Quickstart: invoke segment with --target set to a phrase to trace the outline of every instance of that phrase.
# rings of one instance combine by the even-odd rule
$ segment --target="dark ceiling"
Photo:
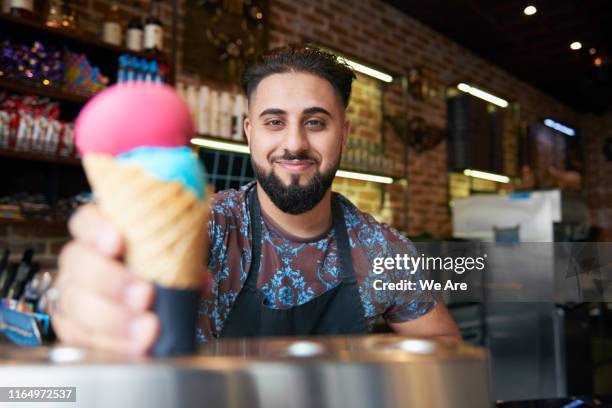
[[[397,8],[510,72],[515,76],[530,83],[580,112],[602,113],[612,109],[612,82],[610,76],[612,61],[612,0],[537,0],[531,1],[507,0],[384,0]],[[537,7],[536,15],[528,16],[523,13],[524,8],[531,4]],[[573,52],[569,45],[576,40],[582,42],[582,49]],[[599,56],[604,63],[600,68],[594,66],[594,59]],[[598,51],[595,55],[588,54],[591,47]]]

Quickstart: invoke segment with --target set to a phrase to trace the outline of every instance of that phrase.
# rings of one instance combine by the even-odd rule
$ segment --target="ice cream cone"
[[[206,222],[209,212],[207,204],[199,200],[195,193],[187,189],[179,182],[160,181],[134,164],[119,161],[110,155],[100,154],[87,154],[82,161],[101,212],[118,228],[127,241],[126,256],[125,261],[129,268],[136,274],[154,282],[161,287],[176,289],[199,289],[203,282],[204,258],[207,246]]]

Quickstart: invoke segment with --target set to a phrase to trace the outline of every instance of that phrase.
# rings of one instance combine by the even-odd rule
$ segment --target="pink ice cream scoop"
[[[144,83],[125,84],[112,86],[97,94],[84,108],[78,116],[75,126],[76,145],[82,155],[89,153],[103,153],[115,155],[143,146],[160,147],[175,147],[187,145],[189,136],[193,135],[193,123],[187,106],[170,86],[158,84],[153,85]]]

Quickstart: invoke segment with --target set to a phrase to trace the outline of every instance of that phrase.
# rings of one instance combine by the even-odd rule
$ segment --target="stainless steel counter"
[[[204,345],[197,356],[167,359],[131,358],[117,355],[101,354],[78,349],[57,347],[53,348],[21,349],[10,346],[1,346],[0,385],[5,386],[76,386],[77,403],[47,404],[43,406],[110,407],[114,408],[131,407],[323,407],[408,407],[431,408],[438,407],[469,408],[490,407],[486,350],[464,344],[458,345],[419,339],[380,336],[241,340],[219,341]],[[19,407],[41,407],[40,403],[17,403]]]

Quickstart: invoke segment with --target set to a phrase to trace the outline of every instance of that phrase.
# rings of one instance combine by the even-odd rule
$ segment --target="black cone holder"
[[[167,288],[155,285],[155,296],[154,311],[158,316],[161,322],[161,329],[160,336],[153,347],[152,354],[157,357],[166,357],[190,354],[194,354],[196,349],[196,332],[198,309],[200,294],[199,290],[179,289]]]

